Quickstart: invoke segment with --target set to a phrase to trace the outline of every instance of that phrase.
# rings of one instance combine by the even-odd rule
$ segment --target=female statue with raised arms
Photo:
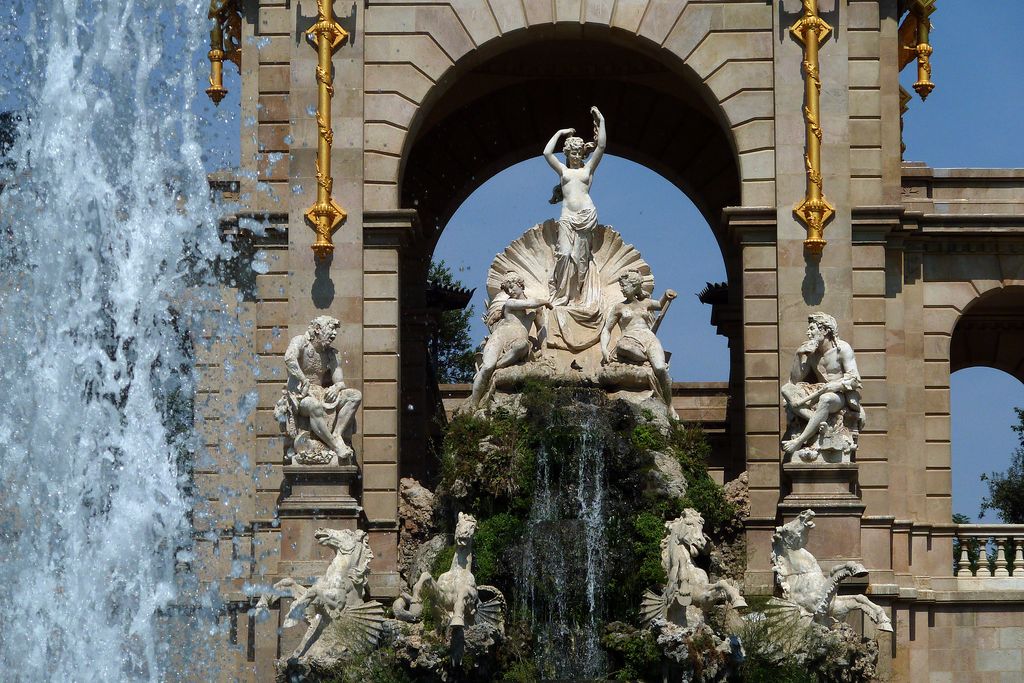
[[[607,140],[605,119],[596,106],[590,110],[594,119],[596,138],[595,143],[584,143],[582,138],[575,136],[575,129],[570,128],[557,131],[548,142],[543,152],[544,157],[552,168],[559,174],[562,206],[555,250],[555,264],[549,283],[550,300],[553,305],[594,304],[600,297],[600,286],[596,272],[591,273],[593,236],[598,224],[596,208],[590,196],[594,173],[603,156]],[[568,136],[564,143],[565,165],[553,154],[558,141],[562,136]],[[554,202],[559,195],[556,190]]]

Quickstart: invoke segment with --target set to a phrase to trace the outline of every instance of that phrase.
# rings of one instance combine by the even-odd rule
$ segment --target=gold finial
[[[899,28],[899,38],[901,47],[900,70],[911,61],[917,61],[918,79],[912,86],[922,100],[926,99],[936,86],[931,80],[932,69],[931,60],[934,48],[930,45],[931,15],[936,10],[936,0],[911,0],[908,15]]]
[[[207,17],[214,22],[210,32],[210,49],[207,55],[211,65],[209,81],[210,87],[205,91],[215,105],[219,104],[228,92],[223,83],[223,63],[226,59],[233,62],[240,69],[240,42],[241,20],[237,0],[211,0]]]
[[[318,104],[316,118],[319,134],[317,156],[317,199],[315,204],[304,214],[317,235],[312,247],[316,259],[326,259],[333,251],[332,235],[346,219],[348,213],[332,199],[333,179],[330,172],[333,141],[333,132],[330,125],[331,117],[331,102],[334,94],[331,59],[334,51],[342,44],[349,34],[334,20],[330,0],[317,0],[319,19],[308,31],[307,36],[314,41],[318,52],[318,64],[316,68],[316,78],[318,86]]]
[[[807,237],[804,242],[805,249],[812,254],[821,254],[826,243],[823,236],[824,228],[836,210],[824,197],[821,164],[821,147],[823,136],[820,120],[820,94],[821,88],[819,54],[820,45],[832,31],[832,27],[818,15],[817,0],[803,0],[803,14],[790,29],[795,38],[804,45],[802,67],[805,77],[805,92],[803,112],[806,126],[805,163],[807,180],[805,197],[794,209],[794,213],[806,227]]]

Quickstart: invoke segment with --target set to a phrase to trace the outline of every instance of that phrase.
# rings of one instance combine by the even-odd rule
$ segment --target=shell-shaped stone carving
[[[549,282],[555,262],[554,250],[557,240],[558,223],[554,219],[532,227],[495,257],[488,272],[486,286],[489,299],[487,309],[505,300],[507,296],[501,289],[501,283],[506,274],[511,271],[518,273],[525,281],[525,297],[547,299],[549,295]],[[654,280],[650,267],[633,245],[625,243],[619,233],[610,227],[601,225],[595,230],[593,238],[593,255],[594,263],[600,276],[601,300],[605,309],[622,298],[617,278],[627,271],[638,270],[643,277],[643,289],[648,296],[653,292]]]

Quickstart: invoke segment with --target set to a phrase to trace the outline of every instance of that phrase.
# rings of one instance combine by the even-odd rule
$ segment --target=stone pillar
[[[363,119],[362,12],[354,12],[351,3],[334,2],[334,18],[351,36],[332,56],[334,94],[331,113],[333,198],[347,213],[347,219],[333,235],[334,252],[326,259],[317,260],[311,248],[315,235],[304,214],[316,200],[316,163],[319,132],[315,117],[318,95],[316,75],[317,51],[306,38],[306,31],[319,19],[316,0],[298,0],[289,5],[264,3],[259,9],[258,30],[273,36],[265,48],[275,44],[278,49],[260,56],[274,61],[260,67],[260,117],[271,117],[259,126],[257,157],[258,176],[270,190],[269,196],[258,200],[256,207],[287,212],[286,301],[287,330],[280,331],[285,341],[305,332],[311,319],[324,314],[337,318],[342,325],[333,346],[337,349],[346,385],[363,392],[363,227],[362,223],[363,179]],[[312,534],[317,527],[354,528],[358,525],[360,507],[355,487],[360,470],[350,466],[286,466],[275,472],[280,489],[274,503],[281,524],[275,578],[291,576],[301,581],[323,573],[334,552],[318,544]],[[359,409],[352,444],[362,467],[364,409]],[[278,396],[285,377],[280,357],[273,359],[281,367],[276,375]],[[298,635],[289,632],[283,635],[279,647],[283,652]],[[287,164],[272,155],[278,149],[288,151]]]
[[[364,330],[363,363],[366,380],[364,388],[363,506],[368,526],[370,544],[375,556],[370,582],[371,595],[383,599],[398,596],[400,579],[397,569],[399,467],[403,407],[401,379],[401,288],[400,267],[402,249],[410,243],[416,224],[414,211],[368,212],[364,217],[365,272],[363,276],[366,295],[364,306],[366,325]]]
[[[751,510],[746,526],[748,555],[746,587],[752,593],[771,593],[774,580],[770,565],[770,539],[776,525],[780,476],[779,441],[781,422],[779,410],[778,315],[776,264],[776,218],[774,209],[727,208],[724,217],[727,230],[740,249],[743,322],[742,341],[743,362],[742,375],[743,395],[733,397],[742,403],[746,468],[749,479]]]

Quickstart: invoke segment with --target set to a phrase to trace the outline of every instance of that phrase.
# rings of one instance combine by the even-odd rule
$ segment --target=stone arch
[[[375,5],[368,8],[366,23],[366,209],[370,211],[417,207],[429,230],[444,223],[461,200],[493,173],[536,153],[553,130],[582,118],[572,97],[553,97],[533,104],[525,118],[504,104],[530,102],[516,85],[560,76],[538,53],[555,45],[571,50],[597,46],[603,63],[589,65],[578,58],[565,75],[591,83],[631,81],[630,88],[619,87],[609,96],[633,105],[637,141],[624,138],[628,118],[607,113],[614,131],[609,150],[655,169],[690,195],[717,229],[721,207],[739,204],[774,205],[774,145],[771,7],[762,3],[619,2],[513,3],[464,0],[427,6]],[[468,173],[453,167],[424,172],[419,167],[431,149],[457,156],[457,164],[472,167]],[[681,138],[702,143],[695,149],[671,148],[671,132],[652,130],[648,122],[676,124],[685,131]],[[448,189],[446,206],[434,206],[418,176]],[[701,172],[729,174],[728,180],[706,183],[724,189],[713,197],[695,181]],[[522,130],[501,130],[501,113],[512,117]],[[487,164],[471,157],[475,143],[490,156]],[[670,109],[683,116],[667,117]]]
[[[589,105],[597,104],[609,119],[609,154],[626,157],[653,169],[681,189],[702,210],[720,246],[735,302],[741,298],[740,253],[721,221],[726,206],[774,206],[775,180],[772,6],[763,2],[607,0],[556,1],[452,0],[425,5],[372,3],[366,10],[365,33],[364,209],[369,215],[414,210],[419,224],[400,257],[402,378],[403,406],[431,405],[424,376],[426,346],[421,314],[427,306],[422,287],[437,238],[455,209],[484,181],[508,166],[538,154],[555,129],[573,125],[587,138]],[[730,337],[733,368],[741,367],[742,342]],[[403,416],[403,432],[413,433],[416,416],[408,410]],[[412,455],[416,445],[403,439],[403,452]]]
[[[944,259],[926,265],[926,276],[931,270],[931,278],[926,277],[924,301],[924,438],[926,455],[926,489],[928,496],[952,506],[952,444],[950,378],[954,371],[968,367],[987,366],[1002,370],[1024,382],[1024,283],[1011,270],[1016,261],[996,260],[995,255]],[[953,268],[972,273],[974,277],[952,280]],[[945,273],[946,280],[939,278],[939,273]]]
[[[1024,382],[1024,284],[1005,286],[995,286],[983,292],[964,309],[951,333],[950,346],[950,373],[969,367],[983,366],[1001,370]]]

